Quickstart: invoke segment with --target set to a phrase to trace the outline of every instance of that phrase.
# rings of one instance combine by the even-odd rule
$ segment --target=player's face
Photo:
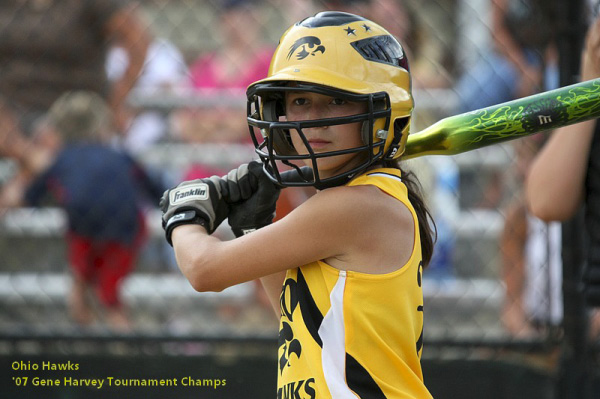
[[[365,103],[352,102],[345,100],[311,92],[288,92],[286,96],[286,117],[288,121],[302,121],[347,116],[364,113],[368,110]],[[359,147],[364,145],[361,138],[361,130],[362,122],[357,123],[301,129],[314,153],[322,153]],[[358,153],[346,154],[329,157],[319,158],[317,162],[319,171],[322,177],[326,178],[348,170],[357,165],[364,159],[364,153]],[[291,130],[291,138],[293,146],[300,155],[306,155],[310,153],[297,131]],[[305,160],[307,166],[312,166],[310,160]]]

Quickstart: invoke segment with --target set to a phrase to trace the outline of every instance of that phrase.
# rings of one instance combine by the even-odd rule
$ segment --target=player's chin
[[[351,170],[356,167],[364,163],[366,157],[360,154],[343,154],[334,156],[319,158],[317,160],[317,167],[322,178],[337,176]],[[312,167],[312,163],[309,161],[307,165]]]

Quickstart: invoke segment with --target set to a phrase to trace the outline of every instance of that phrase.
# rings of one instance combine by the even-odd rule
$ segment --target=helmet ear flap
[[[387,151],[386,158],[388,160],[396,159],[401,156],[404,152],[404,143],[407,141],[405,135],[408,135],[407,127],[409,126],[410,121],[410,117],[399,117],[394,120],[393,125],[393,138],[391,143]]]
[[[273,128],[268,134],[273,141],[273,147],[278,155],[298,155],[292,144],[290,136],[289,130]],[[279,116],[284,114],[282,105],[276,100],[265,100],[262,107],[263,119],[265,121],[279,121]]]

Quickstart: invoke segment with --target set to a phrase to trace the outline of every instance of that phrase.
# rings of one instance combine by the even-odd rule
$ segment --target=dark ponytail
[[[422,252],[423,267],[427,267],[432,257],[434,249],[434,245],[437,239],[437,229],[433,218],[424,201],[421,190],[421,186],[416,175],[412,172],[403,170],[398,163],[394,161],[385,161],[383,166],[386,167],[398,169],[401,171],[402,179],[407,188],[408,194],[408,198],[414,208],[418,221]]]

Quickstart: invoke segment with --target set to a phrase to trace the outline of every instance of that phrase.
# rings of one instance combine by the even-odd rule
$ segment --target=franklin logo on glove
[[[199,183],[194,185],[190,185],[178,190],[173,190],[170,194],[170,201],[172,205],[176,205],[180,204],[184,202],[195,200],[204,200],[208,199],[208,185],[204,183]]]

